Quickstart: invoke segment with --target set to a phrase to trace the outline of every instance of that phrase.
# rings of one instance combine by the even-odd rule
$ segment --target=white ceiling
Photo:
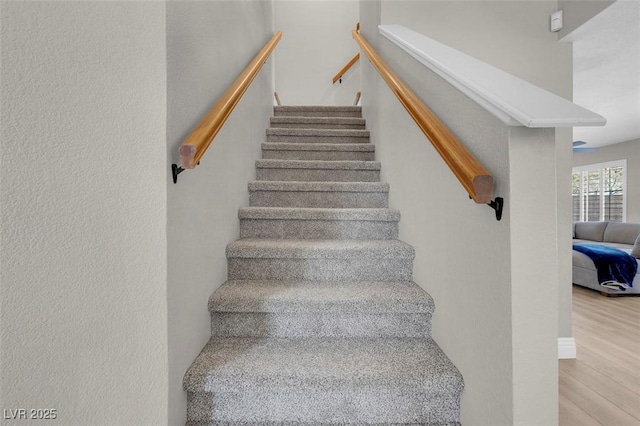
[[[574,102],[607,118],[607,124],[602,127],[574,127],[574,140],[581,140],[588,143],[583,147],[598,147],[640,138],[640,0],[617,0],[616,2],[566,37],[561,41],[572,41],[574,54],[574,80],[573,84]]]

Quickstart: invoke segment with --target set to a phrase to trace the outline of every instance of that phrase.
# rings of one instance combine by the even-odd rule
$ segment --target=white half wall
[[[530,129],[519,127],[510,129],[509,147],[511,244],[511,290],[513,394],[513,425],[558,425],[558,303],[559,299],[557,211],[556,182],[556,158],[554,129]]]
[[[1,2],[1,148],[1,234],[0,409],[4,410],[31,409],[56,409],[56,420],[2,420],[3,424],[51,424],[70,425],[109,424],[167,424],[167,385],[166,197],[167,188],[166,123],[165,2]]]
[[[227,278],[226,245],[239,237],[238,207],[248,206],[248,181],[255,178],[254,161],[259,158],[272,111],[273,97],[271,58],[257,76],[203,157],[200,165],[179,175],[178,183],[174,185],[169,175],[165,181],[168,193],[168,306],[169,372],[169,425],[186,423],[186,394],[181,387],[184,373],[210,337],[210,317],[207,307],[208,297]],[[171,162],[179,164],[179,146],[215,102],[273,35],[271,1],[184,1],[167,3],[167,154],[170,161],[165,165],[168,171]],[[280,42],[275,51],[283,49]]]
[[[436,308],[433,331],[435,339],[461,371],[465,380],[461,423],[474,425],[557,424],[558,291],[559,285],[556,136],[552,129],[509,128],[377,33],[377,23],[406,26],[570,99],[571,81],[571,49],[557,44],[548,27],[548,14],[556,8],[556,2],[459,2],[361,1],[361,32],[399,75],[490,171],[496,180],[495,195],[505,197],[505,213],[499,223],[488,206],[475,205],[383,81],[366,61],[362,65],[363,111],[376,148],[376,156],[383,164],[382,179],[391,183],[390,204],[401,211],[400,238],[415,246],[414,280],[434,297]],[[570,150],[570,135],[563,134],[565,146]]]
[[[571,140],[573,129],[569,128],[560,129],[556,130],[556,147],[557,205],[557,216],[558,222],[557,226],[558,240],[558,280],[559,284],[558,297],[558,335],[559,339],[572,338],[572,287],[572,209],[571,186],[572,164],[573,153],[571,144],[567,143]]]
[[[557,43],[557,33],[549,32],[549,16],[558,9],[558,2],[533,0],[515,1],[432,1],[420,2],[400,0],[382,2],[382,24],[401,24],[534,84],[568,100],[573,100],[572,43]],[[559,337],[571,337],[571,311],[572,307],[571,282],[571,199],[567,192],[570,188],[570,170],[572,133],[566,129],[559,129],[556,133],[558,200],[558,244],[561,248],[558,253],[559,299],[558,325]],[[571,23],[597,13],[596,8],[604,8],[611,2],[603,1],[580,0],[575,2],[565,1],[563,7],[570,8],[569,14]],[[593,8],[586,3],[594,3]]]
[[[360,91],[360,60],[345,75],[341,83],[332,84],[332,78],[358,51],[358,47],[351,35],[351,31],[356,25],[359,19],[358,0],[274,0],[274,27],[283,31],[281,46],[275,54],[275,89],[279,94],[283,105],[353,105],[356,92]]]

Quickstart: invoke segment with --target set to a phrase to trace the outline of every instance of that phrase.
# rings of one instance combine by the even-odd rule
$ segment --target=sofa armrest
[[[640,236],[639,234],[635,241],[634,247],[632,249],[630,253],[630,255],[636,257],[634,258],[640,259]]]

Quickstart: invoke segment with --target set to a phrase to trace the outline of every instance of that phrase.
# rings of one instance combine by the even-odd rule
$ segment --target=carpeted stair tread
[[[303,137],[307,137],[311,136],[316,137],[349,137],[370,138],[370,132],[366,130],[352,129],[323,129],[305,128],[301,129],[291,128],[269,128],[267,131],[267,136],[280,136]]]
[[[238,214],[240,221],[240,238],[313,239],[361,239],[365,240],[398,239],[398,225],[400,218],[400,213],[396,210],[381,208],[318,208],[286,207],[248,207],[240,209]]]
[[[298,240],[260,239],[242,239],[229,243],[226,248],[227,258],[278,259],[398,259],[413,259],[415,255],[414,248],[410,245],[399,240]]]
[[[342,281],[335,282],[321,281],[285,281],[231,280],[226,282],[211,295],[208,306],[211,312],[258,312],[281,313],[364,313],[369,314],[392,313],[432,313],[434,309],[433,299],[420,287],[412,281],[392,282]]]
[[[271,181],[341,182],[380,182],[380,163],[375,161],[332,160],[334,161],[318,160],[280,159],[262,159],[256,161],[256,180]]]
[[[282,219],[305,220],[333,220],[356,221],[379,221],[396,222],[400,220],[400,213],[398,210],[386,208],[306,208],[284,207],[245,207],[239,209],[238,215],[240,219]]]
[[[345,111],[361,111],[361,106],[341,105],[279,105],[274,107],[274,112],[289,111],[297,111],[301,112],[314,111],[338,111],[336,112]]]
[[[389,193],[389,184],[382,182],[306,182],[284,181],[251,181],[248,185],[249,191],[276,191],[299,192],[360,192]]]
[[[343,161],[305,160],[287,160],[265,159],[256,160],[256,168],[293,169],[315,169],[338,170],[368,170],[379,171],[381,168],[381,163],[376,161]]]
[[[376,147],[372,144],[332,144],[318,143],[314,144],[302,143],[286,143],[284,142],[280,143],[266,142],[262,144],[262,150],[269,150],[284,151],[288,150],[293,151],[335,151],[350,152],[354,151],[361,152],[374,152]]]
[[[268,389],[279,388],[329,390],[343,389],[352,392],[377,389],[397,389],[412,392],[426,391],[438,395],[447,394],[456,395],[461,392],[463,385],[460,373],[432,339],[428,338],[270,338],[211,338],[184,376],[184,389],[190,392],[221,392],[244,389]]]
[[[389,184],[377,181],[371,181],[340,181],[328,182],[309,180],[305,181],[295,180],[285,180],[281,178],[255,180],[248,184],[250,206],[277,207],[324,208],[387,208],[389,204]],[[260,178],[266,177],[261,174]]]
[[[300,422],[261,422],[229,421],[188,421],[184,426],[345,426],[345,423],[332,423]],[[432,423],[375,423],[349,422],[347,426],[460,426],[460,422]]]
[[[280,116],[278,117],[272,117],[270,122],[272,128],[346,128],[365,129],[365,119],[357,117],[311,117],[289,116]]]
[[[281,116],[302,116],[306,117],[310,116],[333,117],[362,117],[362,110],[360,106],[321,106],[307,105],[305,106],[274,106],[274,116],[278,117]]]
[[[370,136],[368,130],[346,129],[317,129],[295,128],[271,128],[266,130],[266,142],[279,143],[307,143],[311,144],[322,143],[328,143],[345,144],[350,143],[357,144],[370,143]]]
[[[266,142],[262,144],[262,157],[265,159],[284,159],[307,160],[323,160],[327,161],[340,160],[347,160],[370,161],[374,160],[374,154],[375,148],[373,144],[369,143],[324,143],[318,142],[312,143]]]
[[[350,422],[346,424],[342,422],[335,423],[299,422],[269,422],[221,421],[188,421],[184,426],[461,426],[460,422],[412,423],[378,423]]]

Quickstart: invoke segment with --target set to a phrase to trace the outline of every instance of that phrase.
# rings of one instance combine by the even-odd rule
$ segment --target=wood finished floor
[[[594,291],[573,285],[573,334],[577,343],[577,360],[559,360],[559,426],[640,426],[640,297],[605,297]]]

